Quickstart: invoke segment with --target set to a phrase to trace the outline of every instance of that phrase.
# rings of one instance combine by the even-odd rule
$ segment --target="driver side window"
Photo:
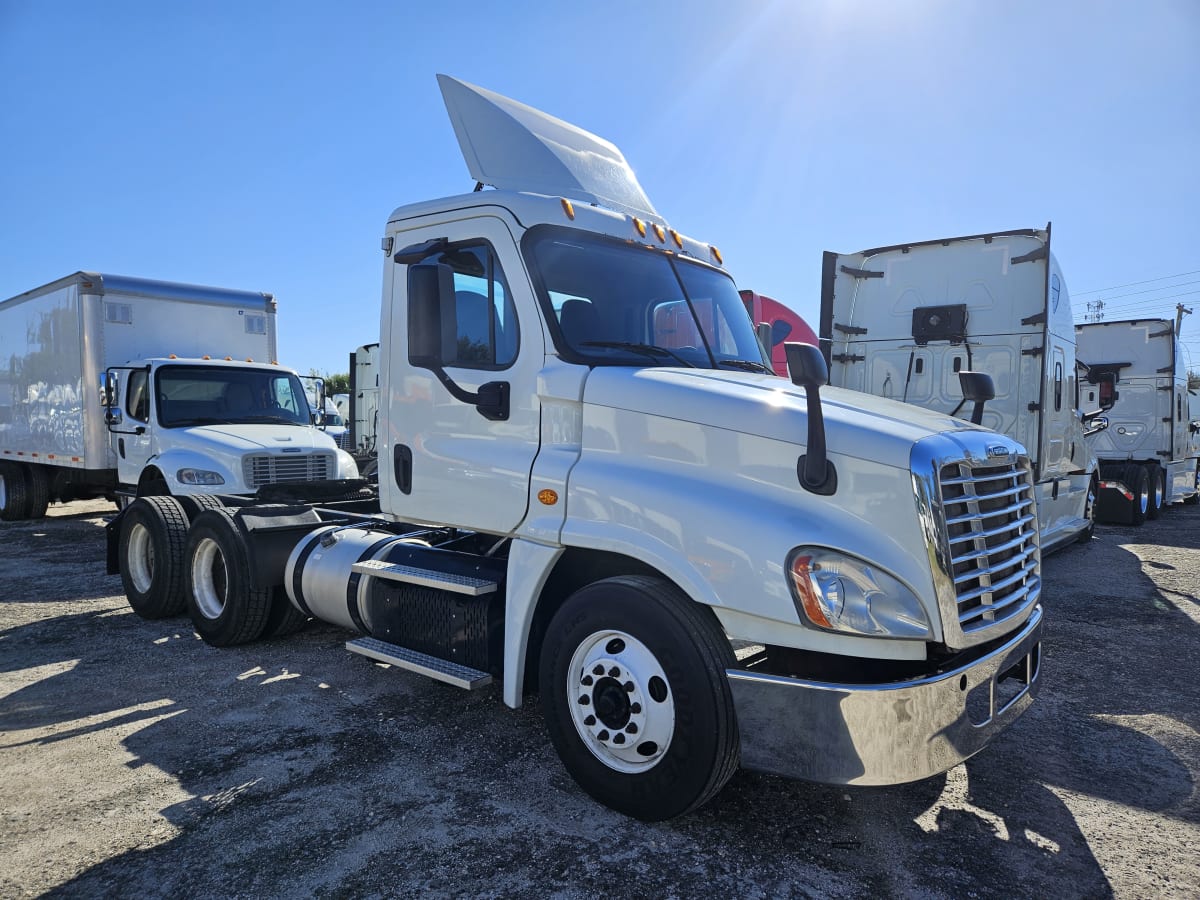
[[[148,372],[144,370],[138,370],[130,373],[128,380],[128,386],[126,402],[126,412],[133,419],[145,423],[149,421],[149,405]]]

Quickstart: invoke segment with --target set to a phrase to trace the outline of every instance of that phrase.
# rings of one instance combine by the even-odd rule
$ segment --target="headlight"
[[[203,485],[208,486],[225,484],[224,478],[218,472],[189,468],[177,470],[176,476],[179,483],[190,485]]]
[[[932,636],[928,618],[917,596],[896,578],[863,560],[827,548],[801,547],[793,550],[788,559],[789,585],[802,621],[824,630],[864,636],[922,639]]]

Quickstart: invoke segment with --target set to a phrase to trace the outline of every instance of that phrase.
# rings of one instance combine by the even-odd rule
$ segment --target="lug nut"
[[[638,732],[638,727],[635,723],[631,722],[626,725],[625,732],[631,735],[636,735]]]
[[[616,678],[620,676],[620,669],[615,666],[608,670],[609,676]]]
[[[610,736],[609,732],[606,730],[602,730],[598,733],[597,738],[602,741],[606,741],[609,740]]]
[[[633,714],[640,714],[642,711],[642,706],[638,703],[632,703],[629,711]]]
[[[613,743],[618,744],[624,744],[625,740],[625,735],[621,733],[618,733],[613,736]]]
[[[604,668],[601,664],[597,664],[592,671],[594,675],[599,676],[604,675]]]
[[[636,687],[632,681],[626,681],[623,685],[623,689],[628,693],[632,693]]]
[[[579,696],[579,701],[580,705],[585,705],[585,706],[590,704],[590,698],[587,694]]]
[[[587,726],[594,726],[596,722],[595,716],[590,715],[585,718],[584,723]]]
[[[591,675],[585,675],[582,679],[582,685],[586,686],[590,686],[594,683],[593,679]]]

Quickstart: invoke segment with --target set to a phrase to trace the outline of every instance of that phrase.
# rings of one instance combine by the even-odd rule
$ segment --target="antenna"
[[[1103,321],[1104,316],[1104,308],[1105,304],[1103,299],[1087,302],[1087,314],[1085,317],[1085,321],[1092,323]]]

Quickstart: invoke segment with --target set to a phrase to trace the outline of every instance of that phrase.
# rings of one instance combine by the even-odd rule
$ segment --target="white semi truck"
[[[50,500],[103,496],[118,500],[146,495],[253,494],[264,484],[358,478],[353,461],[314,426],[296,373],[276,365],[275,301],[272,295],[81,271],[0,303],[0,361],[8,375],[0,385],[0,516],[9,521],[42,517]]]
[[[685,813],[712,798],[738,766],[840,784],[891,784],[935,776],[980,750],[1032,702],[1040,684],[1041,570],[1031,461],[1017,441],[948,416],[822,385],[827,369],[816,347],[792,344],[792,383],[773,374],[718,248],[678,233],[652,206],[618,148],[594,135],[491,92],[440,75],[443,95],[473,178],[496,188],[398,208],[386,222],[380,331],[379,516],[357,516],[318,508],[247,505],[201,511],[187,528],[163,524],[160,563],[177,574],[197,632],[213,645],[251,640],[274,627],[272,602],[282,589],[296,611],[360,633],[346,644],[355,653],[469,689],[501,678],[503,702],[517,708],[527,690],[538,689],[552,741],[571,776],[595,799],[632,816],[653,821]],[[113,562],[125,566],[120,549],[139,499],[109,533]]]
[[[1180,502],[1197,502],[1200,453],[1195,398],[1189,394],[1186,364],[1173,320],[1155,318],[1082,324],[1075,327],[1079,357],[1086,370],[1083,392],[1090,402],[1110,404],[1109,427],[1089,439],[1100,462],[1101,488],[1099,509],[1102,518],[1138,525],[1148,518],[1156,518],[1164,506]]]
[[[1043,553],[1093,534],[1098,486],[1097,461],[1085,437],[1085,426],[1101,411],[1094,406],[1081,415],[1077,390],[1074,326],[1065,278],[1050,248],[1050,225],[1043,229],[1026,229],[887,246],[851,254],[824,253],[820,333],[830,367],[830,383],[954,415],[970,415],[972,406],[964,397],[959,372],[978,371],[991,375],[996,395],[983,412],[982,424],[1017,440],[1031,451]]]

